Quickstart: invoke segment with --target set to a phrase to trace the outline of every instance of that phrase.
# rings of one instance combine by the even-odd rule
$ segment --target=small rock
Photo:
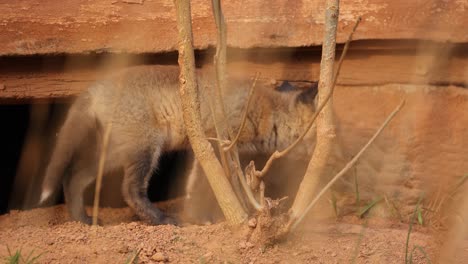
[[[257,226],[257,222],[256,218],[251,218],[248,222],[248,226],[251,228],[255,228]]]
[[[244,249],[247,248],[247,243],[243,241],[239,243],[239,247],[240,249]]]
[[[211,252],[207,252],[207,253],[203,255],[203,258],[207,259],[205,260],[210,260],[213,255],[213,253]]]
[[[125,246],[120,247],[118,250],[119,253],[125,254],[129,252],[130,252],[130,248],[129,247],[124,245]]]
[[[168,261],[167,255],[166,257],[162,252],[158,252],[154,254],[151,258],[153,260],[159,262],[164,262]]]

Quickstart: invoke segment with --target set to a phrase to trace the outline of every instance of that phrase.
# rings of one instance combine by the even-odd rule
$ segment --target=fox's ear
[[[298,91],[299,89],[299,88],[293,85],[288,81],[283,81],[280,85],[275,88],[276,91],[281,92],[285,92]]]
[[[315,82],[311,84],[310,87],[305,88],[302,92],[297,95],[296,100],[297,103],[301,103],[310,105],[314,105],[316,96],[317,96],[318,90],[318,82]]]

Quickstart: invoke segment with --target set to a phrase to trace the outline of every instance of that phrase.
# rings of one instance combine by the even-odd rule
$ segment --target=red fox
[[[57,138],[56,144],[46,171],[42,189],[41,202],[46,201],[57,188],[63,183],[66,204],[72,219],[90,224],[92,219],[86,214],[83,199],[84,189],[95,180],[97,173],[97,166],[102,146],[103,133],[108,124],[112,123],[105,164],[105,172],[120,169],[124,171],[122,190],[125,201],[141,219],[152,224],[174,224],[173,219],[165,215],[151,203],[147,195],[148,183],[153,171],[158,167],[158,162],[162,153],[190,148],[182,116],[182,109],[178,93],[179,81],[179,70],[177,66],[137,66],[122,71],[94,84],[77,98],[71,107]],[[315,111],[314,104],[315,91],[297,89],[275,90],[272,83],[259,81],[252,99],[254,103],[249,109],[247,122],[238,142],[239,153],[248,152],[271,153],[285,148],[301,134]],[[247,99],[252,80],[236,80],[228,78],[227,85],[224,95],[226,111],[233,131],[237,131]],[[215,75],[198,72],[199,97],[201,102],[201,120],[207,137],[216,137],[215,130],[208,102],[208,92],[216,83]],[[306,155],[312,152],[311,145],[301,143],[296,152]],[[304,140],[310,141],[316,136],[310,131]]]

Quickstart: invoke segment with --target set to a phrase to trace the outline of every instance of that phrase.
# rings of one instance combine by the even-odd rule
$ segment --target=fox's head
[[[246,134],[254,134],[253,140],[254,150],[266,153],[271,153],[277,150],[282,151],[295,141],[307,128],[315,112],[315,100],[317,93],[317,83],[306,83],[302,82],[298,84],[292,82],[284,81],[280,85],[267,81],[259,82],[255,91],[252,104],[249,110],[248,119],[251,131]],[[294,156],[309,156],[312,152],[315,145],[315,126],[313,126],[294,150]]]

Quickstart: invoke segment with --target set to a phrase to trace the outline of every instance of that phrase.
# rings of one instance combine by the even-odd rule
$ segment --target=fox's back
[[[183,134],[183,123],[180,102],[178,98],[178,66],[139,66],[127,69],[96,83],[89,88],[88,92],[90,96],[91,104],[90,110],[103,127],[112,122],[112,129],[111,138],[112,142],[118,141],[117,147],[121,148],[130,147],[134,144],[143,144],[155,141],[162,137],[168,138],[168,132]],[[172,131],[166,131],[169,125]],[[124,148],[117,151],[126,151]]]

